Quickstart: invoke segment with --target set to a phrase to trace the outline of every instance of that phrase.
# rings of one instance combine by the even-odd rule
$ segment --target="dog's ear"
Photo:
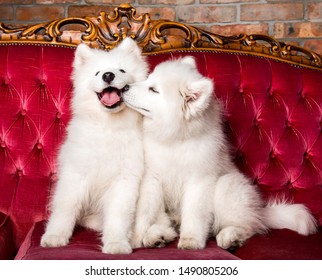
[[[119,51],[121,49],[122,49],[129,52],[129,53],[133,53],[135,55],[139,57],[142,55],[142,52],[140,48],[134,40],[128,37],[126,37],[118,46]]]
[[[194,57],[190,56],[186,56],[181,59],[181,63],[188,65],[194,68],[197,68],[196,62]]]
[[[203,112],[208,106],[211,100],[214,88],[212,80],[202,76],[199,80],[193,81],[189,84],[187,90],[185,94],[185,105],[184,107],[186,120],[197,116]]]
[[[92,55],[94,51],[90,47],[83,43],[84,44],[79,44],[76,50],[75,55],[74,63],[73,64],[74,68],[78,68],[79,67],[85,63],[87,59],[89,59]]]

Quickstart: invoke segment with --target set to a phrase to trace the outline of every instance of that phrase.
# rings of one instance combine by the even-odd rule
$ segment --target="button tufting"
[[[302,98],[306,98],[306,94],[304,92],[300,92],[300,97]]]
[[[5,76],[4,79],[4,83],[2,83],[6,86],[9,85],[10,81],[9,77],[7,76]]]
[[[23,174],[23,171],[21,169],[17,169],[17,174],[20,178]]]
[[[40,143],[39,142],[36,146],[38,150],[42,149],[43,147],[44,146]]]
[[[273,151],[271,151],[269,157],[273,159],[276,157],[276,153]]]
[[[26,114],[26,110],[25,109],[21,109],[20,114],[23,116],[27,115]]]
[[[255,118],[253,122],[256,127],[260,126],[259,125],[259,121],[256,117],[256,120]]]
[[[4,148],[6,147],[6,144],[3,140],[1,143],[1,147]]]
[[[285,186],[287,187],[285,188],[292,189],[293,187],[293,186],[290,180],[288,180]]]
[[[286,120],[285,123],[286,127],[290,128],[292,126],[289,120]]]
[[[56,118],[59,119],[60,119],[62,115],[61,112],[57,112],[56,114]]]
[[[43,87],[46,83],[46,80],[45,79],[41,79],[40,82]]]
[[[258,185],[259,183],[259,178],[257,177],[255,177],[253,181],[254,186],[255,185]]]

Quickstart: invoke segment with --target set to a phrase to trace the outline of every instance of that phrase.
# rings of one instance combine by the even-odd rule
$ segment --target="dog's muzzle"
[[[123,103],[122,93],[130,89],[128,85],[125,85],[123,88],[119,89],[115,87],[110,86],[106,88],[101,92],[97,92],[96,95],[97,93],[98,98],[103,105],[108,109],[113,109],[119,106]]]

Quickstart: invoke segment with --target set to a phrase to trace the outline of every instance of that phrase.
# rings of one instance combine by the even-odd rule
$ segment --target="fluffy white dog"
[[[191,56],[178,60],[164,62],[157,66],[146,81],[131,86],[123,96],[125,103],[145,116],[143,121],[146,169],[140,192],[133,241],[133,246],[159,247],[175,238],[176,234],[172,226],[173,221],[178,227],[180,236],[178,247],[182,249],[203,249],[209,234],[215,235],[219,247],[230,249],[240,246],[254,234],[264,232],[269,228],[288,228],[305,235],[315,232],[316,228],[315,220],[303,205],[292,205],[284,203],[272,203],[266,206],[257,190],[244,175],[239,172],[229,157],[229,150],[221,127],[222,119],[220,104],[213,97],[213,84],[211,80],[201,75],[197,70],[195,62]]]
[[[142,138],[142,116],[135,111],[125,106],[122,99],[122,93],[128,89],[128,84],[146,79],[148,68],[140,49],[132,39],[125,39],[121,44],[109,52],[93,49],[84,44],[79,45],[76,51],[73,67],[74,94],[72,98],[72,118],[67,129],[67,138],[60,151],[58,162],[58,181],[51,205],[52,212],[47,225],[46,231],[41,240],[41,245],[45,247],[53,247],[66,245],[69,241],[76,223],[102,232],[103,252],[115,254],[120,253],[131,253],[132,249],[129,242],[133,223],[136,202],[140,183],[144,169]]]

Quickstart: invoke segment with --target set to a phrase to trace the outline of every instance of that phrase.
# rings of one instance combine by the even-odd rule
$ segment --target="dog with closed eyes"
[[[229,155],[229,148],[222,129],[222,116],[220,103],[213,97],[214,88],[213,81],[199,74],[194,58],[189,56],[180,59],[167,61],[158,65],[145,81],[133,84],[122,96],[126,104],[143,115],[143,139],[145,154],[145,172],[141,186],[133,238],[132,242],[134,247],[161,247],[179,235],[178,248],[183,249],[204,249],[209,234],[215,236],[219,247],[226,249],[239,247],[254,234],[266,232],[270,228],[288,228],[304,235],[316,232],[316,221],[304,205],[273,201],[265,205],[256,187],[235,167]]]

